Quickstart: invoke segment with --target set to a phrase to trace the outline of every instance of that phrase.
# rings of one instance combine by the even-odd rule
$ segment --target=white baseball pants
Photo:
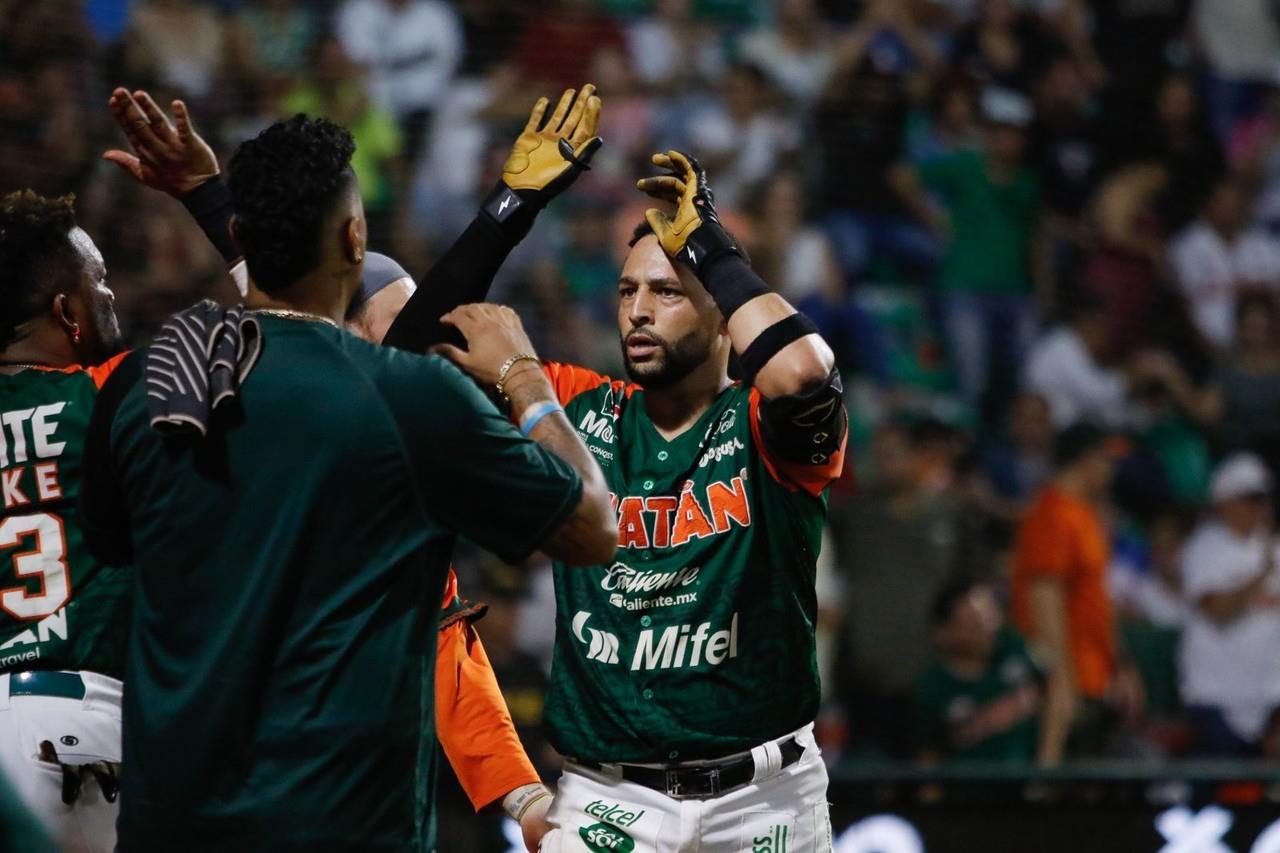
[[[755,749],[757,771],[751,784],[708,799],[675,799],[661,792],[626,781],[613,774],[567,763],[548,820],[557,827],[544,837],[539,853],[802,853],[831,853],[832,843],[827,799],[828,776],[809,725],[793,734],[805,751],[797,763],[779,770],[769,768],[764,746]]]
[[[106,801],[93,773],[77,771],[82,766],[106,763],[118,765],[121,760],[121,681],[86,671],[80,674],[86,690],[83,699],[41,695],[10,695],[11,680],[23,675],[0,675],[0,768],[18,797],[65,850],[80,853],[109,853],[115,849],[118,804]],[[81,782],[78,794],[71,805],[63,803],[64,764],[76,770]],[[56,762],[41,757],[43,742],[48,742],[56,753]]]

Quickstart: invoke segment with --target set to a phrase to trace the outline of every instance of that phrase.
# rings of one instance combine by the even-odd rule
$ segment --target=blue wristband
[[[555,412],[564,412],[563,408],[557,401],[546,401],[530,406],[520,418],[520,431],[525,438],[529,437],[536,426],[543,418]]]

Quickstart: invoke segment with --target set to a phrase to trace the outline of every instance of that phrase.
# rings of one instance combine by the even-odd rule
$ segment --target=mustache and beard
[[[694,329],[672,342],[660,336],[648,328],[637,328],[620,337],[625,370],[631,381],[645,388],[654,389],[670,387],[683,379],[708,360],[711,354],[713,337],[707,337],[700,329]],[[637,333],[653,342],[655,350],[644,362],[634,362],[627,353],[627,339]]]

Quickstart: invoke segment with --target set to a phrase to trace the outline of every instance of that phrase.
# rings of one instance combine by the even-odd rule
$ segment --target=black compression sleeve
[[[466,343],[454,327],[440,323],[438,318],[460,305],[484,301],[495,275],[517,243],[482,212],[429,271],[384,337],[382,345],[420,352],[433,345],[446,342],[461,346]]]
[[[234,210],[229,189],[220,177],[215,176],[180,199],[210,241],[220,253],[230,267],[242,256],[231,234],[231,226]]]
[[[756,274],[742,257],[736,254],[723,254],[702,270],[702,282],[726,320],[743,305],[755,298],[771,291],[768,285]]]

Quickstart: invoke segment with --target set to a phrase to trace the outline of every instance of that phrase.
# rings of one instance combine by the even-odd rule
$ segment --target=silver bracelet
[[[523,352],[516,354],[509,358],[501,365],[498,378],[495,386],[498,394],[505,399],[507,398],[504,387],[508,374],[515,364],[523,360],[529,360],[541,365],[541,361],[535,354]]]

